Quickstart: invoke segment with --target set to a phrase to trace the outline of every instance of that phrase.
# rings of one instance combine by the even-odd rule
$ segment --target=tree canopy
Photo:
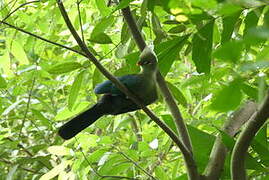
[[[56,179],[88,179],[92,180],[105,179],[156,179],[160,180],[211,179],[265,179],[269,177],[269,136],[268,129],[269,103],[268,91],[269,77],[269,8],[267,0],[240,0],[236,1],[226,0],[142,0],[138,1],[130,0],[94,0],[44,1],[4,0],[0,4],[0,174],[4,179],[39,179],[43,180]],[[57,131],[63,123],[95,104],[99,97],[93,91],[94,87],[108,78],[133,100],[137,99],[115,77],[139,72],[139,68],[136,64],[145,45],[151,47],[157,55],[159,72],[157,78],[159,89],[159,100],[153,104],[138,111],[115,116],[105,116],[72,139],[65,141],[58,136]]]

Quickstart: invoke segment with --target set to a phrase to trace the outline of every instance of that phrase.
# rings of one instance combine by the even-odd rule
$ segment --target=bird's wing
[[[114,95],[121,95],[125,94],[121,92],[111,81],[107,80],[102,83],[97,85],[94,90],[95,93],[98,94],[106,94],[106,93]],[[131,90],[135,87],[139,86],[140,82],[141,84],[141,79],[139,75],[127,75],[123,76],[116,78],[122,83],[130,90]]]

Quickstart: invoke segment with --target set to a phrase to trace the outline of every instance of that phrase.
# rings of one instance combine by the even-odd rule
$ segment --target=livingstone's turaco
[[[69,121],[60,128],[58,133],[62,138],[66,140],[71,138],[75,136],[80,132],[92,124],[102,116],[105,115],[116,115],[133,111],[140,109],[141,108],[131,100],[112,83],[111,81],[107,80],[102,83],[97,85],[93,91],[97,94],[104,94],[97,103],[87,110]],[[158,98],[156,86],[156,82],[157,60],[156,56],[150,48],[146,47],[141,54],[139,60],[137,64],[141,66],[141,70],[139,74],[133,74],[117,77],[119,81],[125,85],[134,95],[136,95],[143,104],[146,105],[152,104]]]

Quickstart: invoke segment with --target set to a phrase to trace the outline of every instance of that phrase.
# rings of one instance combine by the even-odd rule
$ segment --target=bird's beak
[[[136,65],[139,66],[141,66],[141,62],[139,60]]]

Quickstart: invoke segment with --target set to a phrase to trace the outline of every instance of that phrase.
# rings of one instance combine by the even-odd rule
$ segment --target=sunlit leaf
[[[0,88],[6,88],[7,87],[7,83],[5,79],[0,75]]]

